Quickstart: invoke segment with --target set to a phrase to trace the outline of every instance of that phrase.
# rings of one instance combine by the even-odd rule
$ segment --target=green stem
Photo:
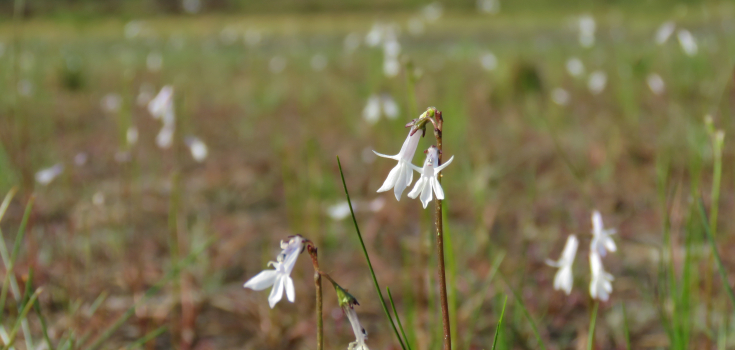
[[[343,185],[355,228],[362,248],[367,261],[370,272],[381,304],[385,313],[400,344],[402,349],[407,350],[402,339],[389,312],[376,277],[365,245],[358,226],[345,180],[339,157],[337,157],[338,165]]]
[[[592,350],[594,346],[594,339],[596,320],[599,305],[599,301],[595,301],[592,314],[591,317],[589,329],[588,338],[587,348],[588,350]]]
[[[497,344],[499,332],[501,328],[502,322],[507,301],[507,295],[505,295],[500,317],[499,318],[498,323],[496,327],[493,343],[492,350],[495,350]]]
[[[314,270],[314,278],[316,293],[316,306],[317,328],[317,350],[324,350],[323,327],[323,304],[322,281],[322,273],[319,267],[318,261],[317,248],[310,243],[307,246],[307,250],[312,259]],[[331,278],[327,275],[325,276],[331,280]]]
[[[707,220],[704,205],[702,200],[700,197],[699,210],[702,221],[704,224],[705,232],[710,243],[711,249],[714,255],[716,263],[718,267],[719,273],[722,279],[722,282],[726,289],[728,295],[730,299],[733,306],[735,306],[735,293],[729,283],[728,279],[727,274],[720,256],[716,248],[716,244],[712,233]]]
[[[436,239],[437,249],[439,286],[443,326],[443,335],[444,333],[443,346],[444,350],[451,350],[451,331],[446,282],[446,273],[444,251],[444,239],[442,209],[442,200],[435,198],[435,222],[437,235]],[[434,134],[437,142],[438,156],[438,162],[437,166],[441,165],[443,143],[442,142],[443,120],[441,111],[435,111],[436,123]],[[441,184],[441,173],[435,175],[438,183]]]
[[[386,287],[387,293],[389,297],[396,321],[397,322],[404,339],[406,340],[406,344],[408,348],[408,350],[411,350],[411,347],[409,341],[408,343],[408,338],[405,333],[402,323],[396,309],[395,304],[393,300],[391,292],[389,287]]]

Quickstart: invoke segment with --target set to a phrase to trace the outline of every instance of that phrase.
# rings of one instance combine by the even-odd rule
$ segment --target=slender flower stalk
[[[314,274],[314,278],[316,293],[316,306],[317,328],[317,350],[324,350],[323,327],[323,305],[322,286],[321,279],[322,273],[320,270],[318,260],[317,249],[310,241],[306,247],[308,252],[311,257],[315,272]],[[332,279],[327,276],[330,280]]]

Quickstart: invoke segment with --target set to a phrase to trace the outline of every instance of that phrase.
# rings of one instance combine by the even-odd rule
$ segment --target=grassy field
[[[590,213],[598,208],[608,226],[617,228],[618,252],[604,258],[605,269],[615,276],[610,301],[599,303],[592,349],[662,349],[735,348],[734,308],[713,259],[704,227],[710,227],[726,271],[733,280],[735,184],[732,116],[735,109],[735,5],[714,2],[650,12],[611,7],[588,13],[561,8],[549,13],[522,11],[492,15],[448,12],[432,23],[417,13],[376,14],[213,15],[72,21],[41,18],[0,22],[0,192],[21,188],[0,223],[7,246],[12,248],[28,199],[35,199],[14,270],[22,294],[31,266],[34,272],[28,286],[44,288],[38,298],[51,342],[59,348],[86,348],[137,301],[132,317],[102,343],[102,348],[123,348],[160,329],[144,349],[315,349],[313,269],[304,255],[293,270],[297,302],[268,307],[266,293],[243,289],[242,283],[259,272],[278,251],[278,241],[298,232],[318,245],[321,267],[360,300],[359,311],[371,349],[399,349],[379,304],[351,219],[330,218],[329,208],[345,200],[336,160],[339,155],[351,197],[358,203],[357,218],[381,286],[390,286],[412,349],[440,349],[441,328],[436,281],[432,211],[405,197],[397,202],[391,193],[376,193],[395,162],[375,157],[370,150],[395,155],[407,134],[403,126],[430,105],[444,112],[444,157],[456,157],[443,176],[449,300],[456,349],[491,349],[504,297],[509,301],[498,337],[497,349],[540,349],[521,304],[528,310],[547,349],[586,349],[594,301],[589,296]],[[172,148],[160,150],[155,141],[161,123],[150,116],[143,101],[166,84],[175,87],[176,131]],[[364,38],[376,21],[397,25],[401,73],[391,78],[383,74],[384,50],[366,46]],[[555,271],[544,262],[557,257],[571,232],[581,239],[570,296],[551,288]],[[330,288],[325,288],[326,349],[345,348],[354,336]],[[368,124],[361,115],[372,94],[390,95],[398,103],[399,117]],[[593,47],[580,46],[578,18],[587,13],[597,21]],[[206,142],[210,155],[201,163],[193,160],[185,143],[189,135]],[[39,314],[31,312],[27,319],[33,345],[45,344]],[[34,173],[60,163],[64,171],[47,186],[36,182]],[[8,334],[19,314],[16,300],[9,296],[2,323]],[[684,28],[696,39],[697,53],[688,56],[676,36]],[[677,29],[663,45],[655,42],[656,33],[665,21],[673,21]],[[166,277],[181,259],[202,249],[181,273]],[[573,56],[583,63],[584,72],[575,77],[565,68]],[[725,131],[724,147],[717,153],[714,129]],[[603,87],[594,92],[594,72],[605,73]],[[127,142],[131,125],[138,130],[138,143]],[[148,298],[144,293],[161,281],[162,289]],[[418,147],[425,150],[433,140],[428,134]],[[410,21],[423,23],[423,30],[409,29]],[[705,115],[714,120],[708,131]]]

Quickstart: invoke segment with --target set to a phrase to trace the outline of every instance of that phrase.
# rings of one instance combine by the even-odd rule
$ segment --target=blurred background
[[[0,0],[0,193],[19,188],[0,224],[7,247],[12,247],[27,201],[35,199],[13,274],[19,284],[45,288],[39,299],[43,318],[31,312],[15,347],[45,349],[42,322],[55,347],[85,349],[129,309],[135,312],[101,344],[104,349],[316,349],[313,270],[307,255],[295,267],[296,303],[281,302],[271,311],[267,293],[243,289],[242,283],[265,268],[279,251],[278,241],[298,233],[319,246],[321,267],[361,302],[357,309],[372,349],[399,349],[380,306],[346,204],[336,159],[339,155],[360,226],[381,286],[390,287],[413,349],[440,349],[441,324],[435,273],[432,204],[425,211],[417,200],[376,192],[395,163],[372,153],[397,154],[408,130],[402,126],[432,105],[444,114],[444,156],[456,158],[443,174],[449,294],[455,349],[490,349],[505,295],[510,295],[498,342],[499,349],[537,349],[531,326],[510,291],[517,291],[549,349],[585,349],[593,301],[588,296],[591,211],[600,209],[607,227],[617,228],[618,252],[604,258],[605,269],[615,276],[610,300],[599,305],[594,349],[667,349],[734,349],[735,320],[705,236],[704,223],[712,225],[728,273],[735,264],[732,216],[735,210],[732,134],[735,103],[735,4],[728,1],[571,1],[562,3],[533,0],[393,1],[342,0],[274,1],[218,0]],[[552,289],[554,271],[544,260],[558,258],[568,234],[574,233],[581,239],[571,296]],[[327,349],[343,349],[355,338],[330,286],[325,285],[325,335]],[[173,88],[174,123],[153,118],[147,105],[167,84]],[[8,333],[19,313],[10,292],[1,333]],[[724,149],[718,153],[714,129],[725,131]],[[169,274],[187,255],[190,259],[181,273]],[[698,212],[701,197],[710,216],[704,221]],[[418,151],[435,142],[428,133]],[[418,152],[413,164],[421,165],[424,157]]]

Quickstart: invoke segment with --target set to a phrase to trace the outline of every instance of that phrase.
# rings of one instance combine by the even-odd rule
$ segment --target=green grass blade
[[[627,314],[625,304],[626,303],[622,302],[622,309],[624,333],[626,345],[626,350],[631,350],[631,345],[630,338],[629,327],[627,319]]]
[[[167,283],[178,276],[183,269],[195,261],[197,257],[213,243],[215,239],[210,239],[198,249],[192,252],[178,263],[162,278],[153,286],[147,290],[145,294],[137,301],[96,339],[91,345],[86,348],[88,350],[92,350],[100,348],[110,336],[130,318],[134,313],[136,308],[155,294]]]
[[[39,294],[42,292],[42,288],[38,288],[31,297],[28,303],[25,304],[10,334],[8,342],[5,346],[5,349],[9,349],[14,343],[18,332],[20,328],[22,321],[26,319],[28,313],[37,299]]]
[[[735,306],[735,294],[733,290],[728,281],[727,274],[718,251],[711,231],[709,225],[706,215],[704,205],[702,200],[700,197],[699,210],[701,219],[705,229],[705,232],[710,243],[711,249],[715,257],[716,264],[717,264],[719,273],[722,279],[722,282],[726,289],[729,298],[733,306]]]
[[[160,335],[167,330],[167,326],[162,326],[150,332],[143,337],[127,347],[128,350],[139,348],[141,347],[148,342],[154,339]]]
[[[495,350],[497,343],[500,329],[501,329],[502,322],[504,315],[506,305],[508,296],[506,294],[505,296],[500,316],[498,320],[498,323],[496,327],[493,343],[492,350]]]
[[[535,322],[526,307],[522,299],[518,293],[513,289],[502,274],[500,274],[501,278],[506,284],[511,291],[516,301],[522,312],[531,325],[534,334],[537,340],[537,342],[542,350],[547,350],[544,344]]]
[[[594,346],[594,340],[596,321],[599,304],[599,301],[595,301],[594,307],[593,310],[591,317],[589,328],[588,339],[587,348],[588,350],[592,350]]]
[[[396,321],[397,322],[404,340],[405,340],[408,350],[411,350],[411,347],[402,325],[402,323],[396,309],[392,295],[389,287],[386,287],[389,298],[394,314]]]
[[[44,339],[47,344],[48,350],[56,350],[48,334],[48,329],[45,317],[43,315],[42,311],[40,307],[40,304],[37,299],[34,305],[34,310],[39,318],[40,323],[42,332]]]
[[[14,187],[6,194],[3,201],[1,205],[0,203],[0,222],[4,216],[6,212],[10,202],[16,193],[18,188]]]
[[[32,196],[27,204],[23,218],[15,239],[14,247],[10,259],[9,263],[6,267],[6,274],[3,281],[2,290],[0,293],[0,322],[3,318],[3,311],[5,307],[8,289],[10,282],[11,276],[13,276],[14,265],[19,253],[21,244],[23,240],[27,223],[29,219],[31,211],[35,198]]]
[[[385,313],[400,344],[402,349],[407,350],[391,316],[382,294],[379,284],[376,277],[365,245],[359,229],[349,195],[339,157],[337,157],[338,165],[346,197],[350,210],[354,225],[370,271],[381,304]]]

